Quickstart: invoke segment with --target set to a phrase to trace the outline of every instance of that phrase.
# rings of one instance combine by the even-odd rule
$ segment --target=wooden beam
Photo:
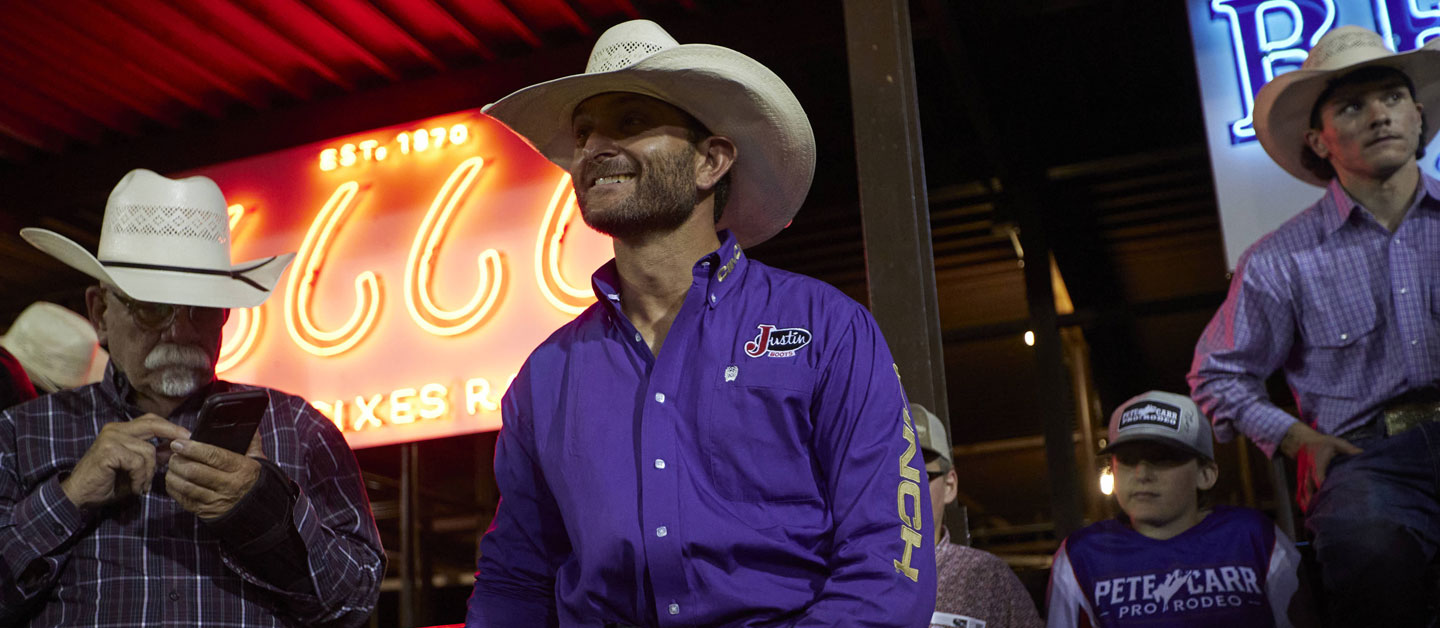
[[[932,245],[912,52],[908,0],[844,0],[844,10],[860,202],[871,308],[903,376],[908,397],[932,410],[949,427],[949,414]]]

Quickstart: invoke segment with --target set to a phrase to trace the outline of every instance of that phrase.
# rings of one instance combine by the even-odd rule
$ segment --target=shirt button
[[[666,526],[661,526],[656,529],[656,536],[662,538],[668,536],[668,530]]]
[[[1344,333],[1340,334],[1340,340],[1347,340],[1348,338],[1348,333]]]
[[[674,615],[678,615],[680,611],[680,606],[676,603],[671,603],[668,607],[669,614]]]
[[[658,458],[654,460],[654,465],[656,469],[666,469],[666,462],[662,459]]]
[[[710,302],[713,303],[715,302],[715,295],[711,294],[713,295],[710,295]]]
[[[663,404],[665,401],[665,394],[657,392],[654,397],[656,402]]]
[[[1418,345],[1418,339],[1414,339],[1411,341],[1411,345],[1414,346]]]
[[[636,342],[641,342],[643,338],[642,339],[642,335],[638,332],[637,332],[634,337]]]
[[[702,267],[707,268],[711,265],[710,261],[706,260],[701,262]]]
[[[1399,292],[1403,295],[1408,293],[1408,288],[1401,288]]]
[[[176,591],[171,590],[168,594],[168,598],[172,601],[178,601],[180,598],[180,594]]]

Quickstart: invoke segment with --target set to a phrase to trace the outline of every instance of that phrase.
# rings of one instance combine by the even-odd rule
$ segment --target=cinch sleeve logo
[[[791,328],[779,329],[772,325],[760,324],[757,336],[745,345],[745,351],[748,356],[757,358],[762,356],[775,357],[790,357],[795,355],[798,350],[809,344],[812,339],[812,333],[808,330],[801,328]]]
[[[919,572],[911,563],[915,550],[920,548],[923,540],[921,533],[924,524],[922,514],[922,490],[920,486],[920,472],[910,464],[916,458],[917,446],[914,425],[907,405],[901,405],[902,425],[902,436],[907,445],[899,460],[899,481],[896,497],[900,523],[900,535],[904,545],[901,558],[893,561],[895,571],[918,583]],[[894,366],[898,378],[899,378],[898,366]]]

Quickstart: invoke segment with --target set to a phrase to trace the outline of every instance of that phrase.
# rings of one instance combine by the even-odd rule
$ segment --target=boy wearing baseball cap
[[[1218,475],[1209,423],[1188,397],[1154,390],[1128,400],[1111,415],[1108,446],[1100,453],[1110,455],[1122,516],[1086,527],[1067,538],[1055,555],[1048,596],[1049,627],[1162,625],[1179,627],[1224,625],[1230,628],[1311,625],[1311,610],[1299,579],[1300,556],[1292,541],[1259,511],[1246,508],[1201,505],[1201,494],[1215,486]]]
[[[944,422],[921,404],[909,403],[910,413],[914,421],[917,440],[925,462],[934,522],[936,564],[938,580],[936,606],[929,626],[945,628],[1039,628],[1043,626],[1033,601],[1015,573],[1002,559],[990,553],[954,541],[944,523],[944,516],[948,506],[956,502],[959,494],[957,474],[953,464],[953,453]]]

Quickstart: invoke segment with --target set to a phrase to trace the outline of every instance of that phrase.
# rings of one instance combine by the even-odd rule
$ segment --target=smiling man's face
[[[1318,108],[1321,126],[1306,133],[1306,140],[1317,155],[1329,161],[1343,182],[1350,178],[1359,177],[1382,179],[1415,160],[1421,136],[1422,108],[1412,97],[1403,77],[1394,76],[1341,86],[1335,89]]]
[[[693,214],[698,198],[696,174],[702,158],[692,137],[693,120],[682,110],[657,99],[637,94],[615,92],[597,95],[582,102],[574,111],[572,125],[575,141],[575,153],[571,173],[583,219],[591,227],[612,237],[623,239],[643,234],[675,230]]]

